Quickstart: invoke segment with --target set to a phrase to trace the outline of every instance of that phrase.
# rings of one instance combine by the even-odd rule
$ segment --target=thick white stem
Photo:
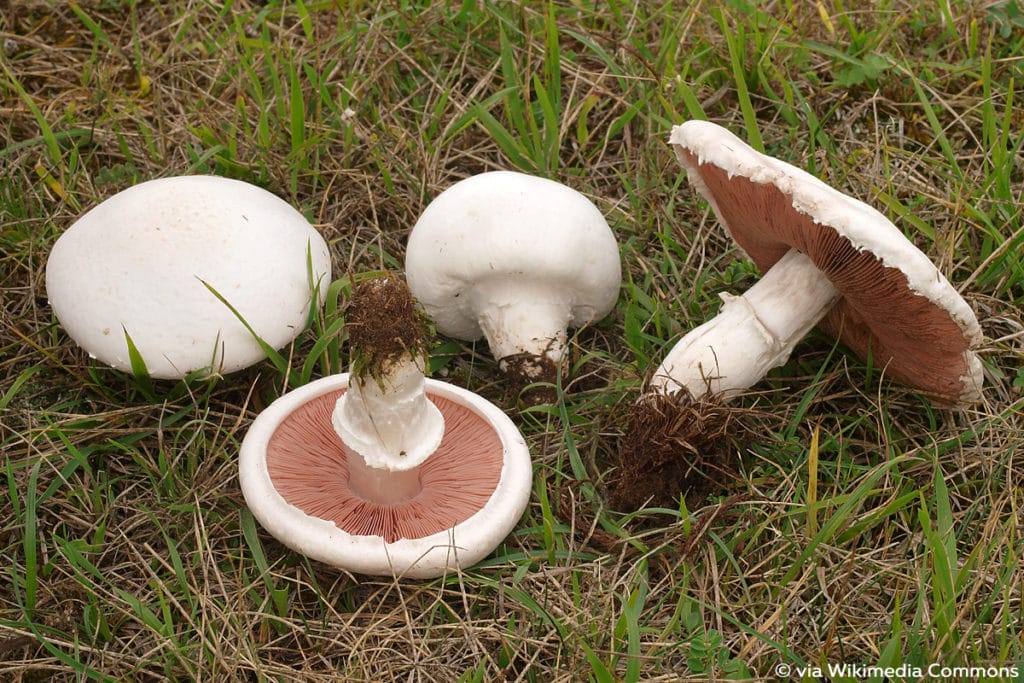
[[[515,356],[535,357],[539,362],[527,367],[536,367],[538,379],[543,375],[543,358],[548,360],[558,368],[564,352],[568,325],[572,317],[570,306],[548,287],[538,286],[530,282],[499,280],[481,284],[473,293],[473,305],[478,317],[478,323],[488,341],[491,352],[505,370],[503,360]]]
[[[417,467],[436,450],[444,434],[444,420],[439,410],[426,396],[422,360],[406,355],[382,368],[381,377],[360,378],[351,373],[348,389],[338,400],[332,416],[332,422],[339,436],[348,449],[361,456],[368,467],[387,472],[407,471]]]
[[[839,297],[839,293],[824,274],[802,253],[792,249],[741,297],[722,293],[724,304],[716,317],[691,331],[673,347],[654,374],[651,384],[654,389],[669,393],[685,388],[696,398],[719,393],[723,399],[732,398],[760,381],[769,370],[786,362],[794,347],[831,308]]]

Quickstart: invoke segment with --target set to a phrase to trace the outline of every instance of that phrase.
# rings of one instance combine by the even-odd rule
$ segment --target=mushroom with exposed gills
[[[264,527],[287,546],[312,558],[359,574],[430,578],[474,564],[491,552],[512,530],[526,507],[532,483],[532,468],[527,446],[511,420],[493,404],[465,389],[425,378],[426,325],[404,281],[392,274],[357,284],[345,319],[352,353],[351,372],[323,378],[284,395],[256,417],[241,446],[240,481],[247,504]]]
[[[267,190],[244,182],[220,177],[199,175],[167,177],[140,183],[111,196],[80,217],[53,245],[46,268],[46,291],[54,313],[66,331],[89,355],[123,371],[134,371],[130,349],[133,344],[152,378],[179,379],[192,373],[219,374],[241,370],[267,356],[257,337],[275,350],[285,346],[304,330],[315,292],[321,304],[331,275],[331,254],[322,236],[296,209]]]
[[[981,331],[974,312],[937,268],[883,215],[866,204],[841,193],[802,170],[756,151],[719,125],[703,121],[690,121],[674,128],[669,139],[692,184],[707,199],[720,222],[765,275],[742,297],[727,296],[720,316],[687,334],[665,358],[652,381],[655,387],[684,386],[697,397],[705,393],[732,395],[751,387],[772,368],[785,363],[796,343],[816,324],[841,339],[863,359],[869,355],[891,377],[947,402],[970,403],[981,397],[982,366],[973,348],[981,342]]]
[[[579,327],[605,316],[613,307],[622,281],[618,244],[600,210],[582,194],[558,182],[511,171],[495,171],[469,177],[447,188],[429,204],[413,228],[408,241],[405,267],[410,289],[442,334],[471,342],[484,336],[501,369],[521,387],[534,382],[556,382],[570,327]]]
[[[974,351],[982,335],[974,312],[932,262],[877,210],[834,189],[804,171],[756,151],[722,127],[706,121],[689,121],[674,128],[669,140],[692,185],[706,198],[720,223],[763,273],[762,279],[741,296],[726,295],[719,315],[683,336],[656,369],[641,403],[655,409],[659,419],[632,418],[626,440],[700,449],[706,432],[692,423],[713,423],[721,403],[742,393],[788,359],[796,343],[815,325],[837,337],[862,358],[870,357],[887,375],[943,402],[965,404],[981,399],[982,365]],[[667,425],[687,433],[687,445],[657,432]],[[679,417],[677,411],[695,411],[691,417]]]

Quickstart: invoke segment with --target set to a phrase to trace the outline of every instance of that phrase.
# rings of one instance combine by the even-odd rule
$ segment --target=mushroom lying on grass
[[[226,373],[247,367],[267,357],[254,334],[275,350],[285,346],[304,330],[315,290],[323,300],[331,269],[330,253],[323,238],[298,211],[272,193],[244,182],[213,176],[179,176],[147,181],[117,193],[81,216],[54,244],[47,263],[46,290],[55,315],[71,337],[92,356],[122,371],[133,372],[130,348],[134,346],[151,377],[177,380],[193,372]]]
[[[324,378],[282,396],[255,419],[242,444],[239,464],[241,489],[255,518],[282,543],[305,555],[346,570],[367,574],[430,578],[474,564],[491,552],[512,530],[527,506],[532,483],[532,468],[527,446],[511,420],[493,404],[465,389],[424,378],[425,348],[424,325],[404,282],[391,276],[361,283],[354,289],[346,323],[353,352],[352,372]]]
[[[519,173],[502,171],[479,174],[454,184],[434,199],[419,218],[409,237],[405,267],[410,289],[442,334],[470,341],[485,337],[502,370],[520,388],[534,382],[556,382],[561,364],[568,327],[579,327],[607,315],[616,302],[621,280],[620,259],[616,240],[600,211],[583,195],[560,183]]]
[[[862,358],[870,357],[887,375],[947,403],[969,403],[981,398],[982,366],[973,349],[982,339],[975,313],[929,259],[878,211],[833,189],[802,170],[758,152],[721,127],[708,122],[690,121],[674,128],[669,139],[692,184],[707,199],[719,221],[761,270],[763,278],[742,296],[724,295],[720,314],[682,337],[654,372],[649,389],[631,414],[615,497],[617,505],[639,506],[647,493],[642,482],[655,480],[658,490],[677,485],[689,466],[682,454],[695,456],[719,435],[725,414],[721,404],[753,386],[771,369],[785,363],[797,342],[815,325],[837,337]]]

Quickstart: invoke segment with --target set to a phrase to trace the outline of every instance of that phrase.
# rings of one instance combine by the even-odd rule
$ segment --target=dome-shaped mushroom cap
[[[722,225],[764,274],[792,248],[808,256],[843,296],[819,324],[826,332],[839,337],[862,358],[872,355],[874,362],[899,381],[949,400],[967,402],[979,399],[983,368],[973,348],[981,342],[981,331],[975,313],[933,263],[882,214],[867,204],[841,193],[801,169],[760,153],[721,126],[705,121],[689,121],[674,128],[669,139],[692,184],[705,196]]]
[[[231,304],[263,340],[276,349],[285,346],[304,329],[312,297],[311,277],[324,295],[332,266],[326,242],[301,214],[276,195],[244,182],[212,176],[183,176],[147,181],[112,196],[83,215],[55,242],[47,263],[46,290],[55,314],[70,336],[92,356],[120,370],[131,371],[125,332],[130,336],[154,378],[181,378],[193,371],[232,372],[262,360],[266,354],[233,312],[204,285],[205,281]]]
[[[605,315],[613,308],[621,283],[620,257],[616,240],[599,209],[582,194],[558,182],[511,171],[495,171],[472,176],[449,187],[429,204],[410,233],[405,266],[408,285],[442,334],[471,341],[483,336],[469,294],[479,283],[526,276],[535,286],[534,295],[567,301],[571,312],[570,326],[579,326]]]

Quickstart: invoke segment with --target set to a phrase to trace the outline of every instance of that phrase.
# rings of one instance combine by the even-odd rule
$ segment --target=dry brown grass
[[[431,197],[467,174],[513,166],[504,147],[478,120],[458,128],[481,102],[506,86],[495,14],[502,14],[516,74],[545,82],[544,12],[514,6],[453,19],[457,6],[312,2],[305,26],[299,3],[203,2],[64,4],[28,0],[0,6],[0,41],[15,41],[0,58],[0,472],[11,500],[0,508],[0,679],[30,681],[95,677],[125,680],[588,680],[700,680],[734,674],[769,679],[777,662],[893,662],[968,662],[1021,659],[1021,385],[1013,383],[1024,356],[1020,138],[1020,89],[1022,60],[989,7],[951,2],[949,15],[911,3],[844,12],[825,2],[832,30],[811,2],[747,14],[726,11],[726,32],[707,2],[590,9],[583,3],[557,5],[562,103],[554,176],[594,198],[619,235],[628,282],[613,316],[573,339],[574,366],[562,406],[521,409],[485,349],[461,344],[443,371],[445,378],[480,392],[514,413],[535,454],[536,489],[524,522],[489,564],[430,583],[351,576],[303,559],[264,534],[246,513],[237,482],[236,450],[251,418],[285,387],[285,380],[269,364],[184,391],[160,385],[163,402],[149,403],[131,379],[96,366],[60,332],[46,303],[43,275],[48,248],[82,211],[133,182],[176,173],[211,172],[257,182],[305,210],[330,242],[336,275],[401,266],[407,232]],[[963,289],[985,329],[986,401],[961,413],[939,409],[817,335],[802,344],[795,358],[740,403],[748,412],[733,448],[737,473],[730,486],[685,517],[660,509],[623,516],[607,509],[603,487],[623,428],[618,419],[667,342],[713,313],[717,291],[744,289],[755,277],[686,184],[663,142],[670,124],[686,118],[688,95],[713,119],[743,133],[748,105],[768,149],[894,216],[913,214],[906,230]],[[840,85],[846,63],[815,44],[852,56],[887,54],[891,65],[876,79]],[[1001,176],[984,131],[993,119],[1009,131],[1010,169]],[[809,513],[807,456],[812,428],[821,427],[817,507]],[[306,111],[299,144],[289,119],[290,69],[297,72]],[[749,105],[735,87],[728,41],[745,51]],[[299,365],[313,342],[306,338],[289,351]],[[489,110],[511,128],[507,103]],[[981,70],[985,49],[993,55],[988,77]]]

